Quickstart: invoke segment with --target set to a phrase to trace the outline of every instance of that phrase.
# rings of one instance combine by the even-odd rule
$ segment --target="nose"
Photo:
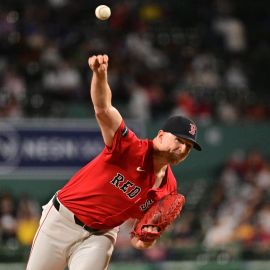
[[[187,142],[183,142],[182,144],[181,142],[181,148],[182,152],[186,152],[190,150],[191,147],[190,146]]]
[[[182,142],[179,144],[179,148],[181,152],[182,152],[186,151],[187,147],[186,143]]]
[[[183,143],[183,151],[186,151],[188,147],[186,143]]]

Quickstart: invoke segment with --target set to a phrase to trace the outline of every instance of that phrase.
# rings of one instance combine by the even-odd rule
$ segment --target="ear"
[[[163,139],[164,135],[164,131],[163,130],[159,130],[157,136],[159,142],[161,143]]]

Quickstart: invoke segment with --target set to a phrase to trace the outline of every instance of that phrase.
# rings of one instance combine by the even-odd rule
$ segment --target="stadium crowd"
[[[213,119],[228,122],[246,119],[256,120],[269,119],[269,81],[268,77],[270,46],[267,36],[269,25],[269,15],[264,7],[264,1],[197,0],[167,1],[154,0],[142,1],[133,0],[103,1],[112,8],[112,15],[109,21],[101,22],[94,17],[94,10],[100,1],[80,0],[76,1],[66,0],[2,0],[0,6],[0,117],[9,118],[34,117],[89,117],[92,112],[89,103],[89,71],[87,65],[88,56],[97,53],[107,53],[110,57],[110,83],[113,89],[114,101],[126,116],[146,120],[159,118],[175,112],[179,112],[203,120]]]

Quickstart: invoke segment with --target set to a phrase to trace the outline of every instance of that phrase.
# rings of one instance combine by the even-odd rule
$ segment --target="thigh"
[[[52,242],[50,237],[46,235],[43,231],[39,231],[37,234],[35,241],[33,244],[32,248],[27,265],[27,266],[26,270],[64,270],[64,269],[66,265],[66,260],[62,253],[62,252],[58,245],[56,245]]]
[[[98,270],[103,270],[107,269],[114,247],[114,240],[111,236],[99,235],[100,236],[91,235],[81,243],[77,246],[75,250],[73,250],[72,255],[69,260],[69,270],[91,270],[93,269]]]
[[[33,242],[32,247],[27,265],[27,270],[63,270],[66,265],[66,259],[63,253],[63,251],[57,238],[55,239],[50,235],[48,235],[42,228],[46,228],[47,222],[52,222],[53,217],[52,213],[52,206],[49,206],[48,209],[44,210],[41,218],[40,225],[37,231]]]

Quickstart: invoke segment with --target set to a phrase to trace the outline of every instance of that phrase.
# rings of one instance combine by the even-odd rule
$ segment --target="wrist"
[[[154,240],[150,242],[146,242],[142,241],[137,237],[136,236],[131,238],[131,243],[133,247],[137,249],[142,250],[150,248],[154,245],[155,245],[156,241],[157,240]]]

